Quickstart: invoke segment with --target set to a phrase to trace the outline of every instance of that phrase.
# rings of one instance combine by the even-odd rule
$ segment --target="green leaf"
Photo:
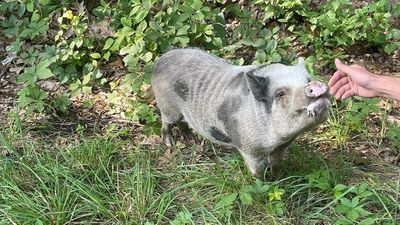
[[[340,197],[343,193],[343,191],[347,189],[347,186],[342,184],[337,184],[334,188],[334,193],[333,193],[335,198],[336,198]]]
[[[253,203],[253,199],[251,195],[252,186],[245,186],[241,188],[239,195],[239,197],[241,201],[244,205],[251,205]]]
[[[103,49],[104,50],[106,50],[110,48],[114,42],[114,39],[112,38],[108,38],[105,43]]]
[[[107,60],[108,61],[111,55],[111,53],[112,52],[108,51],[107,52],[103,54],[103,58]]]
[[[25,108],[25,107],[35,101],[34,100],[34,99],[30,97],[29,96],[30,92],[29,91],[29,87],[28,87],[21,89],[18,93],[18,106],[21,108]]]
[[[347,186],[343,184],[338,184],[333,188],[336,190],[342,191],[348,188],[347,187]]]
[[[36,65],[36,71],[40,71],[46,68],[50,65],[50,62],[48,60],[44,60],[40,62]]]
[[[334,224],[347,225],[352,225],[354,224],[353,221],[350,220],[346,218],[341,218]]]
[[[136,56],[132,54],[129,54],[123,58],[124,63],[126,67],[130,70],[136,67],[139,60],[140,59]]]
[[[190,40],[188,37],[178,37],[177,39],[181,44],[182,47],[186,47]]]
[[[253,187],[254,192],[260,195],[264,195],[267,191],[268,192],[271,186],[267,184],[264,184],[261,180],[257,179],[255,183],[254,188]]]
[[[348,212],[349,211],[349,207],[348,207],[344,205],[339,205],[335,207],[335,209],[338,213],[343,214]]]
[[[121,20],[120,19],[122,25],[126,27],[132,27],[132,22],[130,18],[128,17],[122,17]]]
[[[91,79],[91,77],[93,73],[94,72],[89,72],[88,74],[84,75],[82,83],[82,85],[85,85],[89,83]]]
[[[62,96],[58,96],[54,101],[54,106],[62,112],[66,112],[69,105],[72,103],[68,96],[64,95]]]
[[[368,218],[366,219],[365,219],[361,221],[360,221],[359,225],[369,225],[374,224],[374,220],[372,218]]]
[[[358,219],[359,215],[359,214],[356,210],[352,209],[354,210],[350,210],[346,215],[346,217],[353,221],[356,221]]]
[[[43,225],[43,223],[40,219],[36,219],[35,225]]]
[[[81,81],[79,80],[78,80],[75,82],[70,84],[69,86],[69,90],[73,91],[74,90],[79,89],[81,85]]]
[[[273,40],[269,40],[266,47],[266,51],[269,53],[271,53],[276,50],[278,43],[277,41],[272,39]]]
[[[341,204],[342,204],[350,208],[353,208],[352,202],[348,199],[344,197],[340,199]]]
[[[275,52],[270,56],[268,57],[267,58],[269,62],[274,63],[281,62],[281,55],[279,53]],[[329,183],[328,186],[329,188]]]
[[[138,14],[136,14],[135,20],[134,18],[135,24],[136,24],[140,23],[148,14],[149,11],[145,9],[141,9]]]
[[[98,59],[102,57],[101,56],[100,53],[93,53],[89,55],[94,59]]]
[[[354,207],[358,206],[359,202],[359,197],[357,196],[353,198],[351,202],[353,208],[356,208]]]
[[[133,82],[132,85],[132,91],[135,93],[139,92],[144,80],[144,78],[140,76],[141,77],[136,77]]]
[[[82,89],[82,93],[87,94],[91,93],[92,89],[92,88],[87,86],[83,86]]]
[[[153,57],[153,53],[151,52],[147,52],[142,58],[146,63],[147,61],[147,63],[151,61]]]
[[[19,17],[22,17],[25,12],[26,8],[26,5],[24,4],[20,4],[18,7],[18,12],[17,12]]]
[[[233,205],[234,201],[237,199],[238,195],[238,193],[234,192],[234,193],[227,195],[221,198],[220,200],[214,207],[215,210],[221,209],[226,207],[229,206]]]
[[[191,224],[192,220],[192,214],[190,212],[184,211],[182,211],[177,214],[175,219],[169,223],[171,224],[169,225],[180,225]]]
[[[256,57],[257,62],[262,63],[266,62],[266,58],[267,58],[265,51],[261,49],[258,49],[255,54],[255,59]]]
[[[27,3],[29,4],[26,5],[27,10],[32,13],[34,10],[34,3],[35,2],[31,1]]]
[[[33,84],[37,81],[37,77],[35,75],[35,71],[34,73],[35,68],[34,66],[32,67],[28,67],[30,68],[25,69],[25,72],[19,75],[17,79],[17,81],[20,85],[21,84],[25,82],[29,84]]]
[[[370,196],[374,194],[370,191],[364,191],[360,193],[357,195],[361,198],[365,198]]]
[[[280,28],[281,27],[277,26],[273,28],[272,33],[274,34],[278,32]]]
[[[367,216],[371,214],[371,213],[365,210],[360,206],[356,207],[355,209],[359,214],[363,216]]]
[[[26,28],[18,35],[23,38],[29,37],[27,36],[30,35],[32,32],[32,30],[28,28]]]
[[[147,23],[146,20],[141,21],[143,22],[139,22],[141,23],[137,26],[136,31],[141,33],[145,33],[144,32],[147,27]]]
[[[284,212],[283,208],[279,207],[276,207],[275,210],[276,214],[279,215],[283,215],[284,213]]]
[[[190,27],[189,25],[184,25],[183,27],[179,28],[176,34],[178,36],[186,35],[187,34]]]
[[[36,72],[36,76],[40,79],[46,79],[51,77],[54,76],[54,75],[51,70],[46,68]]]

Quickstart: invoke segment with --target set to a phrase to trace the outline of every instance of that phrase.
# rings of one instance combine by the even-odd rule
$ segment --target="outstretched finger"
[[[336,71],[330,79],[328,83],[328,86],[332,86],[340,79],[344,76],[346,75],[339,71]]]
[[[336,91],[335,98],[338,99],[343,99],[343,95],[350,90],[351,90],[350,84],[346,84],[346,85],[341,86],[337,92]]]
[[[335,59],[335,64],[337,69],[342,72],[348,75],[356,74],[358,72],[358,68],[361,66],[352,65],[354,66],[349,66],[342,63],[339,59]]]
[[[345,99],[355,95],[354,91],[351,89],[347,90],[346,93],[345,91],[341,97],[341,99]]]
[[[329,91],[331,95],[336,95],[336,94],[341,88],[349,83],[348,81],[348,77],[344,76],[346,77],[342,77],[338,80],[332,85],[330,87],[330,91]]]

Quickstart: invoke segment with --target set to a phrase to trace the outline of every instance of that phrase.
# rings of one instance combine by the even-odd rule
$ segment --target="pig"
[[[274,174],[278,171],[285,151],[299,134],[314,127],[327,119],[329,104],[326,85],[317,81],[312,81],[306,69],[304,59],[300,57],[297,65],[291,66],[280,64],[251,65],[241,66],[235,65],[199,49],[194,48],[172,49],[160,57],[154,65],[151,80],[152,87],[161,115],[162,124],[161,135],[164,143],[170,147],[174,145],[172,130],[174,123],[178,126],[184,136],[190,138],[191,128],[203,137],[214,143],[234,147],[240,152],[251,174],[261,179],[266,178],[266,169],[270,168]]]

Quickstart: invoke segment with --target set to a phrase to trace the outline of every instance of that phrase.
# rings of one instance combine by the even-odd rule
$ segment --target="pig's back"
[[[242,71],[245,67],[235,66],[198,49],[176,49],[166,53],[160,58],[154,66],[152,80],[153,89],[161,110],[166,107],[178,110],[183,116],[185,121],[200,134],[211,139],[208,129],[211,127],[216,127],[223,130],[223,125],[218,119],[217,111],[219,106],[223,103],[225,94],[230,87],[229,85]]]

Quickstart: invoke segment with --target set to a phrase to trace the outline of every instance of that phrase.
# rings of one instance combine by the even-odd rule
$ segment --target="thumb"
[[[335,59],[335,65],[338,70],[346,74],[351,76],[353,74],[357,72],[357,70],[353,67],[343,64],[339,59]]]

